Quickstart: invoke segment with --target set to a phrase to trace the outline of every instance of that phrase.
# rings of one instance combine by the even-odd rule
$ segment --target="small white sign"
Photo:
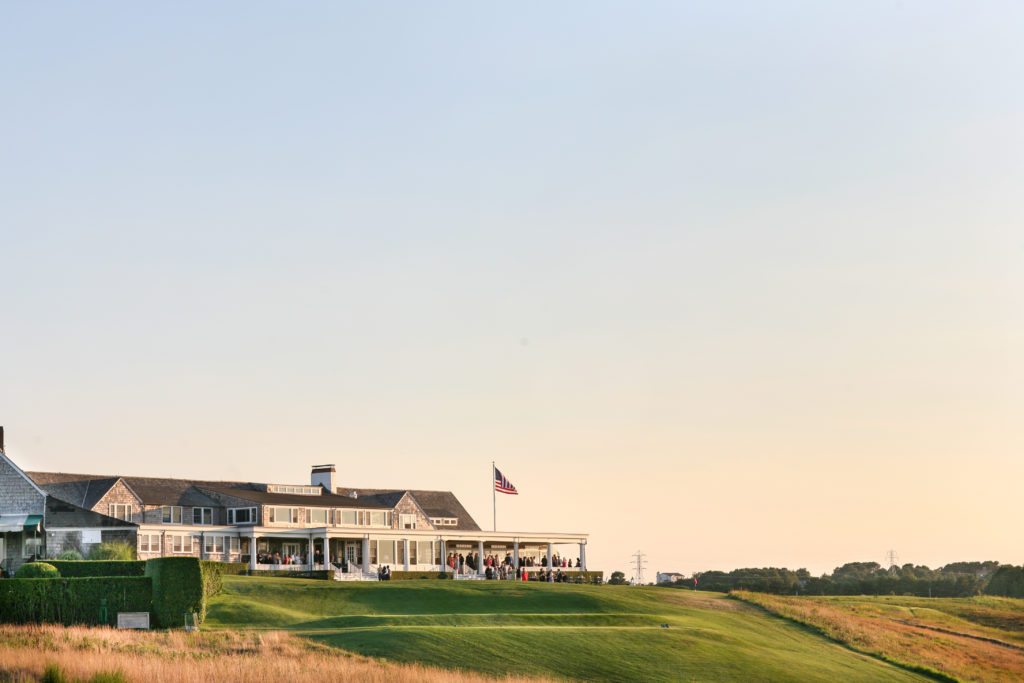
[[[122,629],[144,629],[148,630],[150,627],[150,614],[147,612],[119,612],[117,616],[117,628]]]
[[[97,544],[102,542],[101,529],[82,529],[81,534],[81,542],[84,544]]]

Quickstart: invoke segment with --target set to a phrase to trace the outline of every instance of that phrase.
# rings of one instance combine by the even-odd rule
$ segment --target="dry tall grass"
[[[22,682],[39,681],[47,665],[56,664],[73,680],[85,680],[101,672],[120,671],[128,681],[151,683],[193,683],[200,681],[223,683],[279,683],[283,681],[363,681],[373,683],[480,683],[496,679],[476,674],[410,665],[386,663],[347,653],[280,632],[136,632],[99,628],[47,626],[0,626],[0,681]],[[538,680],[510,676],[506,681]]]
[[[831,638],[844,643],[856,650],[907,665],[933,670],[963,681],[1004,682],[1018,682],[1024,679],[1024,650],[1012,645],[1001,645],[965,635],[941,632],[928,627],[892,618],[883,614],[860,613],[843,604],[809,597],[780,596],[739,591],[732,595],[782,616],[817,628]]]

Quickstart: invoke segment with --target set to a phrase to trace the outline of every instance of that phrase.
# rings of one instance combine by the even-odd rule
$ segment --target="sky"
[[[497,526],[504,530],[588,532],[590,567],[624,572],[637,549],[647,554],[647,572],[786,566],[822,573],[848,561],[879,561],[893,548],[903,562],[936,566],[965,559],[1024,563],[1020,513],[1024,460],[1024,87],[1023,6],[1017,2],[783,2],[399,3],[0,3],[0,414],[10,456],[24,469],[305,484],[312,464],[335,463],[344,486],[451,489],[485,529],[492,525],[491,461],[521,492],[498,499]]]

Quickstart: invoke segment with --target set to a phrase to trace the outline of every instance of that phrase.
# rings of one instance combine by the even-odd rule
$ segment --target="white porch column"
[[[308,568],[311,572],[314,568],[314,552],[313,535],[309,534],[307,542],[308,546],[308,551],[307,560]]]
[[[442,537],[440,540],[440,549],[441,569],[442,573],[447,573],[449,569],[447,562],[446,542]]]
[[[547,542],[546,550],[547,564],[547,568],[550,570],[552,567],[552,544]]]
[[[518,568],[520,563],[519,552],[519,543],[518,539],[514,539],[513,546],[513,561],[514,565]]]
[[[365,535],[362,540],[362,556],[363,560],[362,565],[362,571],[368,573],[370,569],[369,536]]]
[[[322,556],[324,565],[324,569],[333,570],[333,567],[331,563],[330,552],[330,546],[328,533],[325,532],[323,539]]]
[[[410,571],[410,543],[408,538],[402,540],[403,546],[404,571]]]
[[[484,544],[483,540],[478,540],[478,554],[476,564],[476,571],[478,575],[484,575],[483,558],[484,560]]]
[[[257,539],[255,531],[254,529],[250,536],[250,552],[249,569],[254,572],[257,568]]]
[[[580,567],[581,571],[586,571],[586,543],[579,543],[579,553]]]

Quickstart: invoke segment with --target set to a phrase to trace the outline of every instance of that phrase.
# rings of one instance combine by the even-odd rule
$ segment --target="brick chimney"
[[[328,464],[324,465],[317,465],[312,467],[311,476],[311,486],[322,486],[330,493],[335,493],[335,474],[336,470],[334,464]]]

